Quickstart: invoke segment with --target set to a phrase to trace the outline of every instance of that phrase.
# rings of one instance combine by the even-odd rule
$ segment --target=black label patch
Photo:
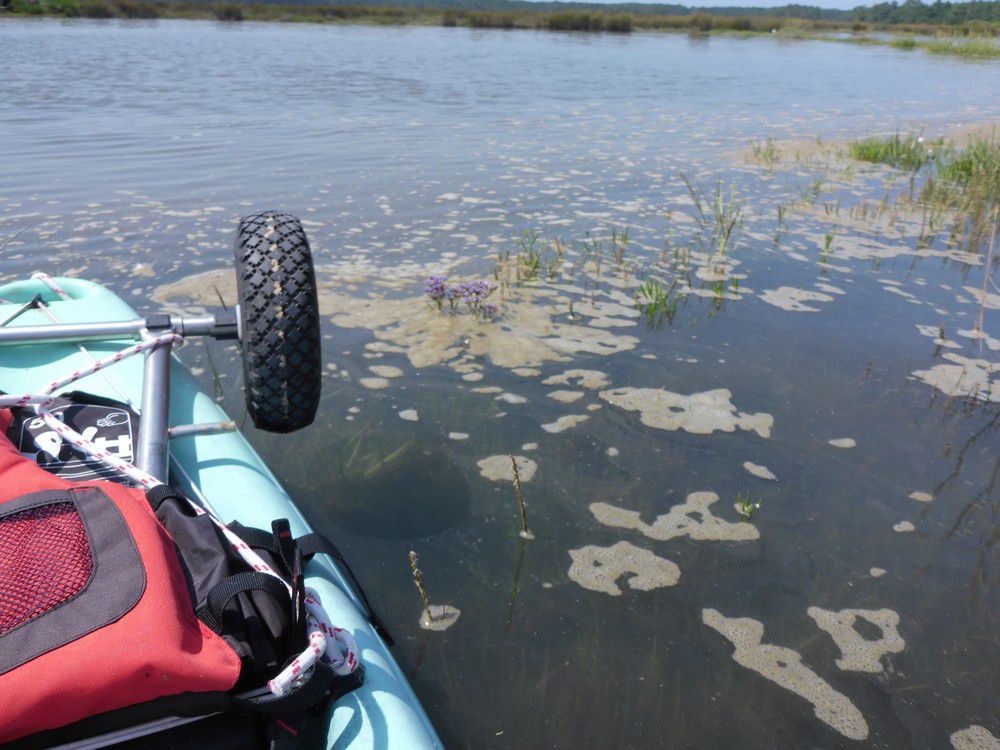
[[[42,468],[65,479],[76,481],[87,481],[97,479],[111,480],[132,487],[132,482],[116,471],[81,452],[66,443],[30,408],[12,408],[12,420],[6,435],[24,456],[33,460]],[[48,410],[57,418],[102,449],[126,462],[132,462],[138,433],[138,417],[129,407],[122,405],[82,403],[60,398]]]

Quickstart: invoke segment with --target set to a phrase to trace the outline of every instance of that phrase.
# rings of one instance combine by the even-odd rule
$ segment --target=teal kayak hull
[[[305,584],[317,590],[333,623],[350,631],[358,642],[367,674],[364,686],[340,699],[328,711],[327,747],[341,749],[418,750],[442,746],[426,714],[387,647],[368,622],[362,608],[338,569],[322,554],[308,564]],[[170,482],[209,505],[226,522],[237,520],[246,526],[268,528],[274,518],[288,518],[295,536],[311,531],[298,508],[242,434],[228,433],[180,437],[170,442]],[[0,286],[0,320],[4,320],[38,293],[59,324],[134,320],[140,316],[114,293],[99,285],[78,279],[62,278],[55,280],[73,299],[61,300],[40,281],[28,280]],[[0,390],[13,394],[39,391],[55,379],[92,364],[93,360],[73,341],[0,346]],[[202,391],[182,363],[174,357],[170,378],[170,425],[183,425],[226,421],[230,419],[217,403]],[[143,359],[136,356],[78,381],[69,388],[131,403],[137,411],[141,401]],[[30,309],[10,323],[9,327],[52,324],[54,320],[39,309]],[[135,342],[124,340],[86,343],[85,348],[98,359]]]

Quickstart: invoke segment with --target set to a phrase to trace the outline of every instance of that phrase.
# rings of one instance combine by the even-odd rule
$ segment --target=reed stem
[[[980,304],[974,330],[979,336],[978,342],[981,350],[983,340],[981,335],[983,331],[985,306],[987,295],[987,283],[990,277],[992,266],[992,260],[995,240],[998,229],[997,225],[999,209],[994,209],[993,216],[993,228],[991,233],[989,250],[984,267],[984,275],[982,287]]]
[[[534,538],[528,528],[526,517],[526,509],[523,498],[523,494],[520,480],[518,466],[514,457],[510,456],[513,471],[515,492],[519,507],[522,524],[522,530],[520,533],[521,538],[529,539]]]
[[[417,566],[417,554],[411,549],[409,556],[410,565],[415,585],[419,593],[423,607],[429,621],[433,621],[433,617],[425,590],[422,581],[422,573]]]

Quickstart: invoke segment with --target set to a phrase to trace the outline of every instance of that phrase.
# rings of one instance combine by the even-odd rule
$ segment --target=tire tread
[[[290,432],[310,424],[315,416],[321,392],[321,352],[318,305],[315,277],[308,240],[300,221],[292,215],[275,211],[262,211],[241,219],[235,241],[235,255],[240,306],[246,398],[250,416],[258,428],[274,432]]]

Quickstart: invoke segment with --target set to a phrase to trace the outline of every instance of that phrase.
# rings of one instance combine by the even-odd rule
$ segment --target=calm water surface
[[[141,311],[156,309],[167,285],[229,265],[235,219],[255,208],[280,207],[302,216],[313,242],[324,297],[326,386],[317,425],[291,436],[247,432],[314,522],[344,548],[398,640],[396,654],[447,744],[457,747],[949,747],[949,735],[975,723],[1000,736],[1000,600],[997,591],[1000,490],[1000,303],[985,309],[983,345],[971,338],[985,266],[977,249],[947,244],[941,222],[887,207],[908,190],[906,178],[837,161],[789,159],[771,167],[746,159],[749,142],[795,140],[805,155],[821,142],[894,131],[959,132],[962,125],[1000,123],[1000,66],[832,43],[636,34],[615,36],[343,26],[0,20],[0,237],[30,227],[4,250],[0,282],[41,269],[111,283]],[[731,639],[705,623],[706,610],[763,623],[763,642],[795,650],[812,674],[862,716],[868,734],[859,741],[818,716],[807,699],[734,660]],[[508,262],[493,324],[439,314],[420,296],[428,273],[488,277],[526,229],[538,233],[553,273],[520,285]],[[683,396],[726,388],[739,412],[772,416],[770,431],[661,429],[615,402],[616,388],[660,389]],[[598,520],[592,502],[638,512],[648,524],[695,492],[717,492],[711,515],[737,525],[737,493],[759,500],[754,539],[657,538]],[[576,583],[570,552],[623,541],[677,565],[680,579],[646,591],[618,579],[618,597]],[[878,657],[875,672],[841,668],[842,651],[806,610],[892,610],[905,645]],[[239,364],[232,348],[192,346],[181,355],[235,417],[243,414]],[[524,489],[534,541],[518,538],[518,514],[510,484],[481,476],[478,460],[520,454],[539,467]],[[462,608],[459,622],[445,633],[424,633],[406,559],[416,549],[432,600]],[[677,311],[649,322],[631,304],[640,282],[683,278]],[[716,190],[741,218],[725,256],[715,257],[711,216]],[[572,368],[599,371],[608,384],[595,389],[541,382]],[[813,312],[779,307],[782,286],[811,293]],[[399,368],[384,389],[365,388],[372,365]],[[212,304],[217,277],[187,290],[194,302]],[[607,237],[629,226],[630,244],[619,260]],[[569,414],[589,418],[560,433],[541,428]],[[859,620],[857,637],[877,641],[884,633]],[[776,482],[748,474],[745,461],[768,467]],[[582,393],[572,404],[548,397],[556,389]],[[561,265],[549,241],[566,243]],[[685,178],[710,217],[703,221]]]

